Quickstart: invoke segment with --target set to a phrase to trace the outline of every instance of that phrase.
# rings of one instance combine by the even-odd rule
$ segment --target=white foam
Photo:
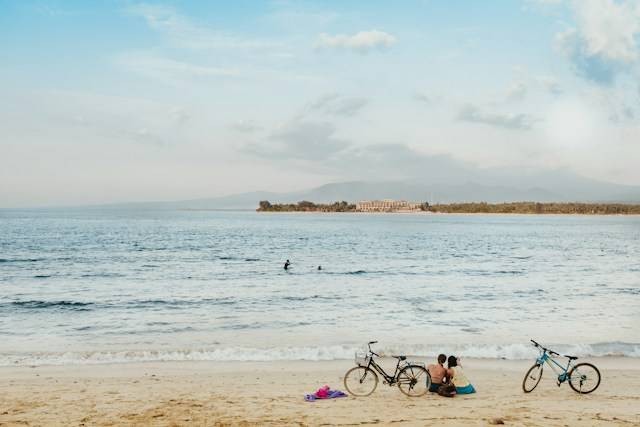
[[[225,347],[202,349],[116,351],[4,354],[0,354],[0,366],[31,366],[123,363],[157,361],[284,361],[303,360],[314,361],[351,359],[359,347],[343,345],[322,347],[284,347],[262,348],[240,347]],[[499,345],[490,344],[462,345],[402,345],[386,347],[377,347],[376,351],[382,355],[405,354],[417,357],[431,358],[438,353],[453,354],[464,357],[509,359],[518,360],[535,358],[537,352],[533,346],[520,343]],[[629,357],[640,357],[640,344],[614,342],[576,345],[548,345],[553,349],[563,354],[570,354],[582,357],[624,356]]]

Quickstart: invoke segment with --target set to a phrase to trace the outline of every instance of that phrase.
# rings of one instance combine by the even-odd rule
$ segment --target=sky
[[[58,1],[0,0],[0,208],[189,199],[260,190],[297,191],[328,183],[355,180],[377,181],[415,179],[415,171],[434,159],[481,168],[560,170],[615,183],[640,186],[640,0],[499,0],[488,2],[454,0],[356,1],[254,1],[212,2]]]

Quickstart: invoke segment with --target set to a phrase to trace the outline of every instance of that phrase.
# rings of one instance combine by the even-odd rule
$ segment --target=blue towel
[[[316,393],[310,394],[306,394],[304,398],[306,400],[304,401],[312,402],[319,399],[330,399],[344,397],[348,397],[346,396],[348,395],[341,391],[337,390],[330,390],[327,397],[325,398],[321,398],[317,397]]]

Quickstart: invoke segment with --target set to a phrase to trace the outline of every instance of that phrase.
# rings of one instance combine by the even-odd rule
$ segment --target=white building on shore
[[[383,199],[385,200],[361,201],[356,203],[356,211],[361,212],[415,212],[421,210],[421,204],[416,202],[408,202],[403,200],[399,200]]]

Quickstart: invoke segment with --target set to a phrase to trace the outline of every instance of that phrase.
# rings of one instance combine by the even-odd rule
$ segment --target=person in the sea
[[[320,271],[322,270],[322,266],[320,265],[318,265],[317,270]]]
[[[427,368],[432,380],[429,390],[430,392],[437,393],[440,386],[447,382],[447,369],[443,366],[447,359],[445,354],[439,354],[437,358],[437,364],[431,364],[427,366]]]
[[[284,270],[288,270],[290,265],[291,264],[289,260],[287,259],[284,265]]]
[[[448,359],[447,377],[451,379],[452,384],[456,387],[456,394],[471,394],[477,392],[473,386],[468,380],[464,372],[461,364],[458,358],[451,354]]]

